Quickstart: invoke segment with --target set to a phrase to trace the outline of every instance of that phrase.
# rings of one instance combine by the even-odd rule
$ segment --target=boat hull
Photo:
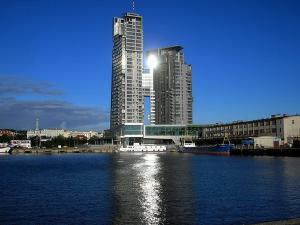
[[[122,147],[119,150],[119,152],[164,152],[166,151],[166,147],[165,146],[151,145],[142,145],[136,144],[132,146]]]
[[[190,153],[203,154],[220,155],[230,155],[230,151],[232,150],[233,146],[231,145],[225,144],[227,145],[223,145],[205,146],[185,147],[181,147],[179,148],[179,152],[184,153]]]
[[[10,153],[11,149],[10,147],[6,147],[4,148],[0,148],[0,153]]]

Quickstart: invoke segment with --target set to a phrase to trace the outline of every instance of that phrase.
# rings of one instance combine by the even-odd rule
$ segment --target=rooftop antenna
[[[39,118],[36,118],[36,131],[40,130],[39,129]]]
[[[134,13],[135,10],[135,1],[133,0],[132,3],[132,7]]]

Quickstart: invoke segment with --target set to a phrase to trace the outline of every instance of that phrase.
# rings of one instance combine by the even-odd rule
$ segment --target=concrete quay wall
[[[282,220],[274,221],[265,222],[254,224],[255,225],[299,225],[300,223],[300,218],[295,218],[293,219]]]
[[[50,154],[69,153],[96,153],[113,152],[117,150],[118,148],[118,146],[112,145],[103,145],[99,146],[94,146],[71,148],[72,147],[64,148],[39,148],[25,149],[17,148],[12,150],[12,154]]]
[[[277,156],[289,156],[300,157],[300,148],[267,148],[263,149],[234,149],[230,151],[230,154],[233,155],[258,155]]]

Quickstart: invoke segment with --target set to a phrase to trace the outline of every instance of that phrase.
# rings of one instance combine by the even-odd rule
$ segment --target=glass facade
[[[144,106],[142,88],[142,73],[143,51],[143,38],[142,17],[137,14],[131,13],[125,13],[122,18],[113,18],[113,40],[112,63],[112,77],[110,125],[113,130],[118,129],[118,127],[127,123],[142,123],[144,120]]]
[[[124,125],[122,128],[122,136],[129,135],[143,135],[143,125]]]
[[[180,125],[176,126],[160,125],[147,125],[149,126],[145,126],[145,136],[198,136],[200,131],[201,132],[202,132],[202,128],[198,126],[188,126]]]

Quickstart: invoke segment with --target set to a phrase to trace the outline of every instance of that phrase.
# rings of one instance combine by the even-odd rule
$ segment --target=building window
[[[294,120],[292,120],[292,124],[295,124]]]
[[[260,134],[263,134],[264,133],[264,129],[261,129],[260,132]]]

